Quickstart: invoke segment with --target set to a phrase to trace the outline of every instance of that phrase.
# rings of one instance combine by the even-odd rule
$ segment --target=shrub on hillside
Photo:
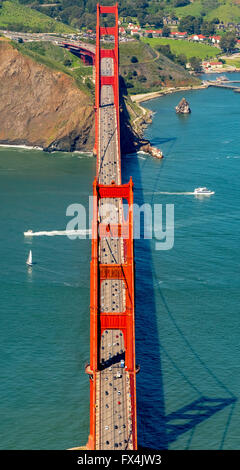
[[[133,63],[137,63],[138,61],[137,57],[136,56],[132,56],[131,59],[132,64]]]

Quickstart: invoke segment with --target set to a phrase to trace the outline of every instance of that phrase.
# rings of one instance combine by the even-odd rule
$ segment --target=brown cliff
[[[39,146],[49,150],[62,150],[66,151],[83,150],[92,150],[94,143],[94,117],[93,104],[91,98],[77,87],[73,78],[61,72],[55,71],[42,65],[23,55],[7,41],[0,40],[0,143],[4,143],[18,145],[23,144],[31,146]]]

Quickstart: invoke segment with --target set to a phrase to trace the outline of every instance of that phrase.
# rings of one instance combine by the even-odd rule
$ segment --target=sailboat
[[[32,258],[32,252],[30,249],[29,253],[26,263],[28,266],[32,266],[33,265]]]

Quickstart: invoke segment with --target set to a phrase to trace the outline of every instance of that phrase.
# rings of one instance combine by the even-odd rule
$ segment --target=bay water
[[[146,129],[145,136],[164,152],[164,160],[158,160],[142,153],[122,156],[123,181],[133,177],[135,203],[162,204],[164,218],[167,204],[174,204],[174,247],[170,250],[156,250],[156,238],[135,240],[136,276],[136,357],[141,369],[137,379],[138,414],[138,440],[140,446],[162,449],[240,449],[239,426],[240,366],[239,202],[240,138],[240,95],[230,90],[208,88],[169,95],[144,103],[154,114],[152,124]],[[0,195],[1,199],[0,264],[1,365],[0,400],[0,445],[2,449],[63,449],[86,444],[89,430],[89,380],[83,369],[89,358],[89,301],[91,241],[88,236],[72,240],[65,236],[48,236],[24,237],[23,232],[29,229],[36,231],[64,230],[69,220],[65,213],[69,204],[78,203],[88,206],[88,197],[92,192],[96,160],[88,154],[47,153],[36,150],[0,148]],[[189,101],[192,113],[186,116],[177,116],[174,109],[183,96]],[[197,198],[192,194],[195,188],[205,186],[216,192],[212,197]],[[36,265],[28,269],[25,263],[30,248]]]

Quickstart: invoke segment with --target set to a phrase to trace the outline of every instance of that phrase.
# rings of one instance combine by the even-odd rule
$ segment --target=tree
[[[157,46],[156,50],[161,53],[167,57],[171,60],[174,60],[175,59],[175,55],[171,52],[171,49],[169,44],[165,44],[167,45],[161,45]]]
[[[195,17],[190,15],[187,16],[182,18],[181,19],[179,25],[179,31],[182,32],[186,31],[190,34],[193,34],[194,32],[194,26],[193,22],[195,19]]]
[[[178,54],[180,55],[176,56],[176,60],[174,60],[182,66],[186,66],[187,60],[187,58],[185,54]]]
[[[169,27],[166,25],[164,25],[162,32],[162,36],[165,37],[169,37],[171,31]]]
[[[179,31],[186,31],[190,34],[199,34],[201,31],[201,27],[203,20],[203,18],[201,17],[196,17],[189,15],[187,17],[181,18],[179,26]]]
[[[227,53],[232,51],[234,48],[236,44],[237,40],[235,34],[232,32],[227,32],[227,33],[223,35],[221,39],[219,44],[222,50]]]
[[[210,21],[214,24],[219,24],[220,22],[219,18],[215,17],[217,18],[214,18]]]
[[[201,64],[201,60],[197,57],[194,56],[189,59],[189,62],[192,68],[196,73],[200,73],[202,70]]]
[[[68,58],[65,58],[64,61],[64,66],[69,67],[72,65],[72,61]]]
[[[203,18],[201,17],[196,17],[193,21],[193,30],[194,34],[198,34],[201,33],[201,27],[203,20]]]
[[[182,7],[187,5],[190,4],[190,0],[175,0],[174,5],[176,7]]]
[[[201,26],[201,33],[204,35],[208,36],[215,33],[215,25],[211,22],[206,22],[204,21]]]
[[[131,59],[132,64],[133,63],[137,63],[138,61],[137,57],[136,56],[132,56]]]
[[[144,82],[148,79],[143,75],[139,75],[138,80],[138,81],[143,82]]]
[[[160,13],[156,13],[158,14],[148,14],[146,17],[146,23],[151,24],[149,25],[154,25],[155,27],[160,28],[163,26],[163,15]]]
[[[146,22],[145,18],[146,14],[145,16],[144,12],[140,11],[137,16],[138,20],[139,23],[142,28],[144,26]]]
[[[163,25],[163,17],[162,13],[159,13],[155,15],[154,23],[156,27],[162,27]]]

